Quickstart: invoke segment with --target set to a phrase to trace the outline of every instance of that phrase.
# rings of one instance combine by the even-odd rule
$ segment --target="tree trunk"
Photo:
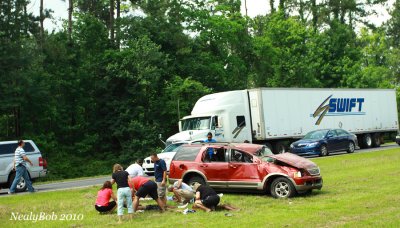
[[[20,107],[14,107],[13,110],[14,119],[14,123],[15,137],[18,138],[21,136],[20,121]]]
[[[312,20],[312,24],[315,32],[317,29],[318,17],[318,13],[317,9],[316,0],[311,0],[311,4]]]
[[[115,4],[114,0],[110,0],[110,13],[109,11],[110,15],[110,38],[112,46],[114,46],[115,31],[114,30],[114,8]]]
[[[270,6],[270,10],[271,14],[275,12],[274,4],[274,0],[270,0],[269,2]]]
[[[73,6],[73,0],[69,0],[68,17],[68,34],[69,44],[72,44],[72,22]]]
[[[248,14],[247,3],[247,0],[244,0],[245,10],[245,15],[247,18]]]
[[[39,8],[40,12],[39,14],[40,16],[40,48],[43,49],[44,35],[44,24],[43,26],[44,21],[43,6],[43,1],[45,0],[40,0],[40,10]]]
[[[120,44],[120,10],[121,0],[117,0],[117,4],[116,9],[117,13],[116,22],[116,30],[117,28],[116,35],[116,45],[119,50]]]

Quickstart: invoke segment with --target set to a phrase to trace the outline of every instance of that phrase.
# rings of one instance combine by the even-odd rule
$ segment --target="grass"
[[[136,214],[132,220],[123,222],[122,227],[129,227],[135,226],[144,227],[185,227],[189,226],[224,227],[366,227],[400,227],[400,149],[389,150],[366,153],[346,154],[324,158],[311,159],[320,166],[324,181],[324,188],[320,191],[314,191],[311,195],[282,200],[277,200],[268,195],[246,194],[233,194],[225,193],[222,199],[222,203],[230,203],[242,209],[238,212],[234,212],[232,217],[225,217],[226,210],[209,213],[201,212],[185,215],[172,210],[163,214],[153,211]],[[0,221],[2,227],[93,227],[118,226],[116,214],[110,215],[98,215],[93,206],[99,186],[94,186],[89,188],[74,190],[50,192],[41,192],[34,194],[26,194],[0,198]],[[24,215],[46,213],[49,217],[53,212],[58,218],[52,221],[22,221],[10,220],[14,211]],[[62,214],[82,215],[83,219],[72,221],[60,221]],[[155,203],[152,201],[147,201],[142,204]]]

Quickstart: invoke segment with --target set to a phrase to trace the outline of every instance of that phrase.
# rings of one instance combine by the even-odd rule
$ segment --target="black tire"
[[[27,186],[24,178],[22,177],[21,176],[19,183],[18,183],[15,191],[18,192],[25,192],[27,188]],[[15,178],[16,173],[15,172],[11,174],[9,178],[9,188],[11,188],[11,186]]]
[[[329,153],[328,149],[326,145],[321,145],[320,150],[320,155],[319,156],[323,157],[324,156],[328,156],[329,154]]]
[[[372,140],[371,144],[372,142],[372,147],[380,147],[381,143],[381,139],[379,138],[381,138],[379,133],[374,133],[372,136]]]
[[[372,138],[370,134],[363,134],[361,137],[361,146],[363,149],[370,148],[372,145]]]
[[[347,151],[349,153],[353,153],[355,150],[355,146],[354,142],[350,141],[349,144]]]
[[[280,154],[286,152],[286,146],[284,142],[280,141],[279,141],[275,143],[274,150],[273,149],[274,154]]]
[[[271,195],[275,198],[288,198],[293,197],[296,193],[296,191],[293,185],[290,180],[284,177],[278,177],[271,183],[270,190]]]
[[[206,185],[206,183],[204,179],[202,177],[198,176],[192,176],[189,180],[187,184],[193,188],[193,186],[197,183],[201,184],[202,185]]]

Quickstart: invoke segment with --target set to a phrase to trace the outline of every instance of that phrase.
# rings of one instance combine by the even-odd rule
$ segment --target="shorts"
[[[179,195],[179,196],[184,203],[188,202],[189,201],[195,197],[195,193],[194,192],[189,190],[178,189],[174,191]]]
[[[107,206],[101,206],[95,205],[95,209],[99,212],[106,212],[110,211],[116,206],[116,202],[115,201],[111,201]]]
[[[141,198],[145,198],[148,194],[149,195],[155,200],[159,199],[158,198],[157,189],[157,185],[155,182],[151,181],[148,181],[142,185],[136,193],[136,196]]]
[[[217,195],[213,195],[211,196],[207,196],[206,198],[201,200],[202,204],[208,208],[212,208],[216,207],[219,203],[220,201],[220,197]]]
[[[165,186],[161,186],[161,183],[163,182],[155,182],[157,183],[157,187],[158,197],[164,199],[162,198],[166,198],[166,188],[167,188],[165,184]]]

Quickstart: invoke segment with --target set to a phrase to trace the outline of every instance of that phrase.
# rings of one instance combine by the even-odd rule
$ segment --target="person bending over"
[[[205,211],[209,212],[216,209],[215,208],[219,203],[220,202],[220,198],[215,191],[210,187],[205,185],[201,185],[197,183],[194,185],[194,189],[196,193],[195,196],[195,202],[193,206],[193,209],[197,208]]]
[[[162,212],[166,211],[165,210],[165,205],[162,201],[158,196],[157,188],[157,184],[154,182],[144,177],[140,176],[137,176],[131,179],[133,188],[134,193],[135,191],[135,196],[133,204],[133,207],[135,212],[138,210],[140,197],[141,198],[143,198],[149,195],[156,201]]]

